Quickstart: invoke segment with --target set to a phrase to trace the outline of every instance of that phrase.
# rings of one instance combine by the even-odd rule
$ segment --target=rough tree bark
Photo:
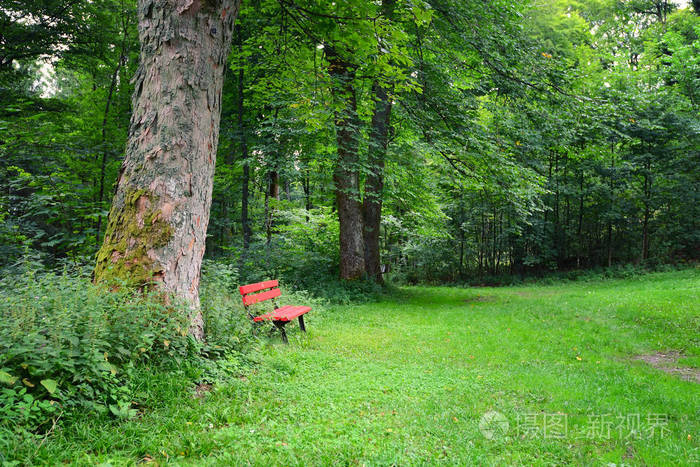
[[[387,150],[392,104],[387,91],[383,86],[376,82],[372,85],[376,101],[370,134],[368,163],[370,167],[370,171],[365,182],[365,188],[363,204],[364,229],[365,267],[367,276],[379,283],[383,281],[381,271],[380,241],[380,232],[385,159]]]
[[[119,278],[137,287],[158,287],[189,303],[198,311],[200,270],[209,218],[219,127],[223,73],[230,47],[234,23],[241,0],[138,0],[139,37],[141,44],[140,65],[135,77],[133,108],[125,157],[119,176],[103,244],[98,254],[94,277],[97,283]],[[204,335],[201,312],[195,311],[189,332],[200,340]]]
[[[359,198],[359,174],[358,170],[359,160],[358,146],[359,138],[359,123],[357,113],[357,105],[354,84],[355,67],[339,56],[330,46],[326,50],[329,66],[329,73],[333,80],[333,97],[339,105],[335,113],[335,122],[338,157],[333,177],[335,186],[340,229],[340,279],[351,280],[361,279],[365,272],[365,263],[363,237],[363,224],[361,204]]]

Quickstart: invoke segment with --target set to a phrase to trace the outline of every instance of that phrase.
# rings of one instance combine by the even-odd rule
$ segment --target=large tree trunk
[[[392,104],[387,91],[383,86],[375,81],[373,88],[376,100],[376,105],[373,116],[370,137],[368,163],[370,167],[370,172],[366,179],[363,205],[364,225],[365,267],[368,277],[380,283],[383,282],[381,271],[380,241],[380,232],[385,159],[387,150]]]
[[[335,111],[335,121],[338,159],[334,173],[334,180],[340,228],[340,278],[347,280],[355,280],[361,278],[365,272],[365,263],[363,237],[363,225],[361,205],[359,198],[359,156],[358,151],[359,127],[354,81],[354,67],[336,54],[332,48],[328,47],[329,72],[333,80],[333,92],[336,102],[342,103],[343,108]]]
[[[120,279],[139,287],[157,286],[188,302],[196,311],[199,306],[198,288],[210,208],[218,137],[223,73],[231,43],[232,30],[241,0],[139,0],[138,9],[141,48],[140,65],[136,75],[133,108],[125,159],[122,165],[102,247],[98,253],[94,278],[96,282]],[[204,334],[201,313],[195,312],[190,331],[194,337],[201,339]]]
[[[380,238],[381,217],[385,160],[388,145],[392,106],[388,86],[375,81],[372,88],[375,100],[375,107],[372,119],[370,134],[368,163],[371,170],[365,182],[365,190],[363,204],[363,236],[365,252],[365,268],[367,276],[379,283],[383,283],[381,267]],[[387,21],[392,21],[395,4],[395,0],[382,0],[382,13]]]

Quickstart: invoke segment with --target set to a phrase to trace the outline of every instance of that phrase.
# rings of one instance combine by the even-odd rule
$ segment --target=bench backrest
[[[281,295],[281,291],[278,287],[278,280],[270,280],[252,284],[245,285],[238,288],[242,296],[243,304],[247,306],[277,297]]]

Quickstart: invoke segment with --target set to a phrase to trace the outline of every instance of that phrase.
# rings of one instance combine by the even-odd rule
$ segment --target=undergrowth
[[[136,293],[125,287],[108,289],[92,284],[86,273],[80,271],[48,272],[29,267],[18,273],[6,275],[0,281],[0,429],[4,435],[25,435],[42,434],[52,429],[57,422],[66,423],[78,416],[91,415],[108,418],[130,418],[138,416],[141,404],[134,389],[154,373],[181,373],[194,384],[211,383],[244,373],[256,360],[257,339],[251,332],[251,326],[242,309],[225,290],[216,290],[226,275],[213,273],[209,284],[205,279],[202,294],[202,307],[208,334],[206,342],[198,342],[188,336],[189,309],[179,304],[165,305],[161,297],[151,293]]]

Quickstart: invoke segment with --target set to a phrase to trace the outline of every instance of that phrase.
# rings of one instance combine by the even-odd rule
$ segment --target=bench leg
[[[301,330],[301,331],[306,332],[305,324],[303,315],[298,316],[299,326]]]
[[[284,327],[287,323],[288,322],[278,321],[273,321],[275,326],[280,330],[283,342],[288,345],[288,341],[285,329]]]

